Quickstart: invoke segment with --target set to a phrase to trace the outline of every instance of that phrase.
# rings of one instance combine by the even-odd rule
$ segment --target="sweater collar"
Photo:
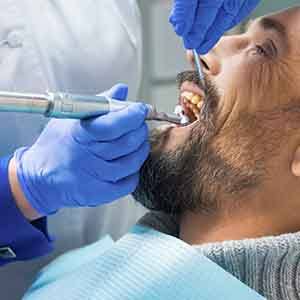
[[[271,236],[259,238],[204,244],[194,246],[198,251],[219,265],[228,272],[253,289],[270,300],[300,300],[300,232],[275,236]],[[141,219],[139,223],[170,235],[178,237],[178,223],[175,217],[171,217],[162,213],[150,213]]]
[[[272,236],[254,239],[249,239],[233,241],[228,241],[194,246],[197,250],[219,265],[224,269],[269,300],[295,300],[300,298],[300,232],[284,235],[277,236]]]

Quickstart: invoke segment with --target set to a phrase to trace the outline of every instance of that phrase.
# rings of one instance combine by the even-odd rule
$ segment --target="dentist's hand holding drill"
[[[62,207],[71,207],[95,206],[113,201],[134,191],[138,183],[139,177],[139,169],[147,158],[150,148],[148,141],[148,130],[145,121],[148,112],[146,104],[132,104],[123,110],[93,119],[83,121],[63,120],[52,120],[33,146],[17,150],[9,166],[9,178],[12,191],[17,204],[25,216],[31,220],[54,213]],[[170,20],[177,34],[182,37],[187,49],[195,49],[202,54],[210,50],[224,33],[238,23],[250,13],[259,2],[258,0],[174,0],[174,5]],[[127,87],[119,84],[108,92],[110,96],[116,99],[123,100],[127,98]]]
[[[9,173],[13,193],[19,207],[27,218],[32,219],[51,214],[64,207],[96,206],[102,204],[111,202],[134,191],[138,183],[139,177],[139,169],[147,158],[150,147],[148,141],[148,130],[145,120],[147,113],[147,105],[136,103],[123,110],[93,119],[81,121],[67,120],[51,120],[35,144],[29,148],[24,148],[17,150],[10,164]],[[107,93],[115,99],[123,100],[127,98],[128,88],[124,85],[117,85]]]

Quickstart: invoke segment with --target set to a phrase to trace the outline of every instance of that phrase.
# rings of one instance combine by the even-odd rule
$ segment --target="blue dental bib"
[[[66,300],[154,300],[158,299],[167,300],[261,300],[265,299],[205,257],[201,255],[191,246],[176,238],[142,226],[135,226],[130,232],[116,243],[107,237],[92,245],[71,252],[59,258],[42,271],[35,282],[23,298],[27,300]]]

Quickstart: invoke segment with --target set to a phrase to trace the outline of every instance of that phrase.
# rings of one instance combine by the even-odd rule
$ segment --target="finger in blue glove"
[[[176,33],[180,36],[184,36],[190,32],[195,21],[196,13],[198,5],[198,0],[194,0],[186,1],[182,0],[184,1],[174,1],[174,5],[169,19],[170,22],[173,26]]]
[[[138,103],[129,106],[123,110],[89,120],[82,121],[74,120],[51,120],[39,138],[31,147],[18,149],[14,156],[16,162],[18,178],[25,196],[34,209],[42,215],[49,215],[64,207],[96,206],[113,201],[134,191],[138,183],[139,177],[139,170],[149,154],[148,130],[145,120],[147,109],[144,104]],[[118,85],[106,93],[119,100],[125,100],[129,89],[124,85]]]
[[[215,45],[224,33],[236,25],[249,15],[258,4],[260,0],[198,0],[195,6],[195,1],[183,0],[174,0],[174,5],[170,19],[172,25],[176,33],[183,38],[183,41],[186,49],[196,49],[199,54],[205,54]],[[191,1],[192,4],[191,9],[189,6]],[[182,30],[183,27],[186,30]],[[190,16],[192,13],[193,17]]]
[[[201,46],[197,48],[197,52],[201,54],[207,53],[210,49],[214,47],[225,32],[231,29],[238,24],[247,17],[249,13],[255,8],[259,1],[255,0],[253,1],[245,0],[243,1],[225,1],[223,5],[219,10],[218,14],[214,22],[210,28],[207,32],[206,36],[204,37],[203,42]]]
[[[117,84],[114,86],[109,90],[101,94],[104,94],[117,100],[122,101],[126,101],[126,100],[128,96],[128,85],[120,83],[121,84]]]

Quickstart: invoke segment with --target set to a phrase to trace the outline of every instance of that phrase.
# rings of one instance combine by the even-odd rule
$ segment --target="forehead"
[[[290,8],[286,10],[275,13],[267,16],[278,21],[279,22],[285,27],[288,34],[292,34],[294,32],[299,30],[300,28],[300,5],[296,7]]]

